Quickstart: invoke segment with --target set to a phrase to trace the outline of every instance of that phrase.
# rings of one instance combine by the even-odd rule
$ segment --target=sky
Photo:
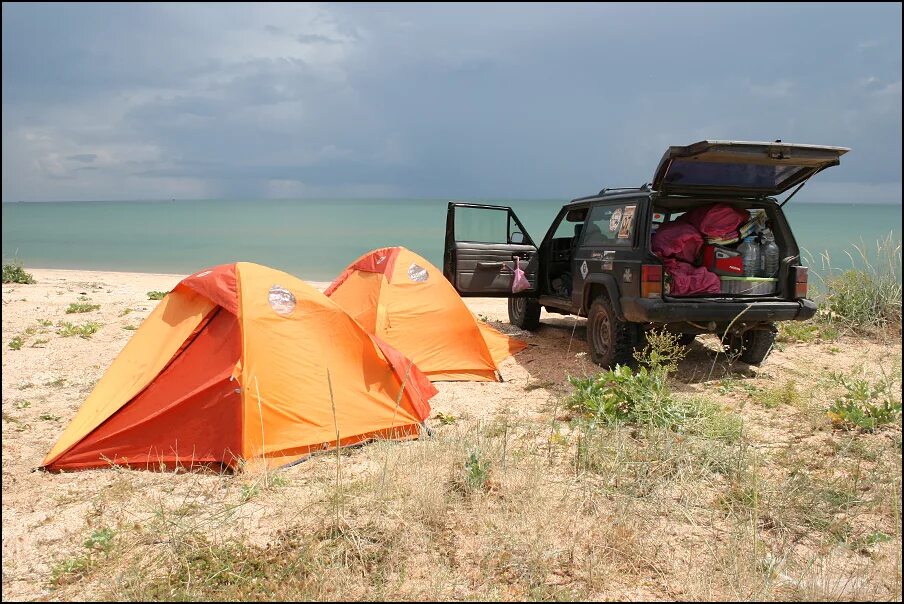
[[[816,176],[797,196],[798,202],[902,202],[902,4],[479,4],[2,4],[2,200],[7,201],[171,199],[366,198],[574,198],[606,188],[647,183],[666,148],[706,139],[768,140],[851,147],[839,165]]]

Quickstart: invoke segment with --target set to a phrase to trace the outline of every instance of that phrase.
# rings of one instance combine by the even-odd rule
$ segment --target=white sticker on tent
[[[412,264],[408,270],[408,275],[410,279],[414,282],[425,282],[428,280],[429,276],[428,270],[416,264]]]
[[[212,271],[206,270],[208,271],[203,271],[195,275],[194,276],[194,277],[199,278],[206,276],[212,273]]]
[[[271,307],[279,316],[288,316],[294,311],[296,304],[296,300],[293,294],[288,290],[278,285],[273,285],[269,291],[268,300]]]

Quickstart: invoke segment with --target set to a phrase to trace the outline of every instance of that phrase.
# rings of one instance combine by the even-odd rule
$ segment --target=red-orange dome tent
[[[414,437],[431,410],[428,401],[437,391],[411,361],[363,329],[336,304],[304,282],[285,273],[252,263],[236,263],[205,270],[180,281],[142,324],[91,393],[42,464],[51,471],[123,465],[153,469],[205,465],[237,467],[243,463],[264,460],[271,467],[296,461],[313,451],[336,447],[349,445],[375,438]]]
[[[432,381],[448,380],[497,381],[498,363],[526,347],[525,343],[501,333],[476,319],[441,271],[417,254],[403,247],[390,247],[369,251],[353,263],[331,284],[324,293],[341,306],[366,329],[413,360],[420,370]]]

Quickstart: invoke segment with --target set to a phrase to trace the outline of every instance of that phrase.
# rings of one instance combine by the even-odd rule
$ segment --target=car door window
[[[624,202],[626,203],[597,205],[592,208],[584,232],[582,245],[589,246],[616,247],[631,247],[633,243],[633,236],[635,228],[637,206],[637,202]]]

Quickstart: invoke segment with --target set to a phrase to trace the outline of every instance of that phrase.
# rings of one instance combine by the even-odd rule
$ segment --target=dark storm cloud
[[[379,194],[438,197],[570,197],[613,186],[647,182],[665,146],[709,138],[794,141],[849,146],[854,150],[798,196],[802,201],[856,195],[901,202],[901,5],[826,5],[815,15],[810,5],[325,5],[34,5],[3,4],[3,199],[51,199],[168,196],[223,197]]]

